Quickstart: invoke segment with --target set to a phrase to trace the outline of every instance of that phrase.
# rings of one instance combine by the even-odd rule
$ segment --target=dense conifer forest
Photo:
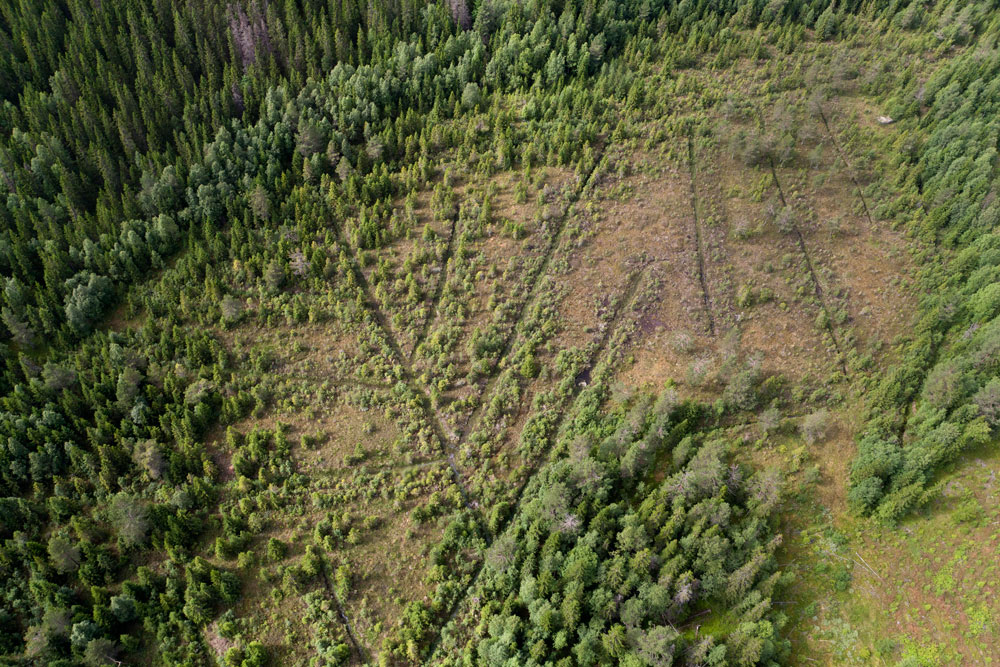
[[[986,0],[150,0],[0,0],[0,634],[0,665],[380,665],[511,666],[984,665],[1000,659],[1000,496],[1000,243],[997,175],[1000,140],[1000,4]]]

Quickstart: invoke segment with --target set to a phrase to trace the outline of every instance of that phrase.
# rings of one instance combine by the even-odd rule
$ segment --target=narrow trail
[[[645,271],[652,262],[650,262],[635,271],[629,282],[628,286],[616,305],[615,312],[590,356],[582,372],[589,372],[598,367],[607,350],[608,343],[621,324],[621,319],[632,304]],[[462,595],[452,606],[445,622],[441,624],[437,637],[428,650],[431,662],[435,661],[443,636],[443,631],[454,620],[461,605],[475,587],[483,570],[485,563],[485,558],[477,564],[473,576]],[[527,475],[518,487],[513,496],[513,510],[503,523],[495,536],[491,536],[487,543],[487,548],[495,542],[496,537],[504,533],[518,513],[524,492],[538,473],[544,468],[550,457],[541,457],[536,465],[532,466]],[[556,439],[567,417],[573,412],[572,407],[584,387],[578,382],[565,401],[564,405],[551,429],[550,441]]]
[[[793,220],[792,227],[801,254],[804,259],[815,293],[828,324],[828,328],[837,354],[839,364],[844,375],[848,376],[845,354],[838,338],[821,283],[806,245],[805,240],[798,223]],[[782,204],[787,210],[789,206],[778,178],[773,158],[770,162],[771,174]]]
[[[705,267],[704,248],[699,212],[698,198],[696,188],[696,178],[697,170],[694,149],[694,142],[690,131],[687,138],[690,193],[697,258],[697,272],[701,290],[703,308],[707,321],[709,334],[714,337],[716,330],[715,322],[710,299]]]
[[[847,174],[857,190],[858,196],[862,204],[865,215],[871,227],[874,228],[875,224],[872,217],[860,183],[857,179],[854,169],[843,148],[835,134],[833,133],[825,113],[821,107],[818,112],[826,131],[839,155],[847,167]]]

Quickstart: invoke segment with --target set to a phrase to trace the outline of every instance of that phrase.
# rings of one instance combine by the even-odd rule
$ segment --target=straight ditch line
[[[452,221],[451,229],[444,257],[442,261],[442,267],[432,299],[429,311],[419,332],[414,341],[409,358],[411,365],[418,348],[426,338],[432,324],[437,318],[440,302],[447,279],[448,273],[448,267],[453,254],[456,233],[458,232],[458,220],[461,213],[457,213]]]
[[[634,298],[647,264],[635,272],[628,287],[620,299],[614,314],[583,371],[591,371],[599,365],[614,332],[618,330],[622,317]],[[485,563],[485,556],[478,564],[472,579],[466,588],[463,595],[454,603],[446,621],[441,625],[437,638],[430,647],[428,654],[432,661],[441,643],[443,630],[453,621],[460,606],[474,588],[483,570]],[[519,486],[514,497],[514,510],[500,528],[497,535],[502,534],[518,514],[523,495],[532,480],[544,467],[548,461],[548,457],[540,460],[539,465],[533,467],[526,478]],[[550,440],[557,438],[564,422],[572,410],[563,408],[552,428]],[[580,385],[576,384],[570,397],[565,402],[571,407],[583,389]],[[495,539],[488,539],[487,548],[492,545]]]
[[[569,199],[556,231],[546,251],[541,265],[528,279],[531,284],[531,288],[518,309],[517,314],[507,336],[500,354],[497,358],[498,367],[509,357],[526,312],[530,312],[529,308],[539,297],[538,291],[548,270],[551,259],[554,255],[565,227],[572,205],[578,201],[600,162],[601,156],[596,154],[593,164],[585,177],[581,178],[579,186]],[[458,445],[464,444],[466,438],[477,430],[484,411],[485,400],[480,400],[475,410],[466,422],[465,426],[459,436]],[[490,395],[501,373],[496,373],[488,379],[479,394],[479,399],[484,399]]]
[[[703,308],[707,319],[709,334],[715,337],[715,323],[711,307],[706,275],[702,235],[698,212],[699,208],[695,180],[697,171],[694,150],[693,136],[689,133],[687,138],[688,154],[688,163],[690,175],[689,180],[697,256],[697,273],[701,289]]]
[[[417,384],[408,358],[403,352],[384,314],[373,297],[370,284],[358,265],[356,253],[351,252],[352,267],[360,290],[364,297],[367,309],[380,331],[385,342],[389,347],[403,374],[403,380],[411,391],[418,396],[425,419],[448,454],[449,464],[455,483],[459,490],[467,507],[479,513],[478,502],[474,501],[465,484],[460,471],[454,462],[454,448],[434,410],[430,406],[430,401],[427,395]],[[338,235],[342,243],[345,243],[342,230],[338,229]],[[346,247],[353,249],[348,243]]]
[[[801,253],[804,258],[818,300],[826,318],[831,335],[838,357],[839,364],[846,377],[848,373],[844,353],[836,334],[835,327],[828,308],[823,291],[805,242],[804,237],[797,223],[793,218],[792,226]],[[769,161],[771,174],[783,206],[788,210],[789,207],[779,181],[773,159]]]
[[[343,625],[356,657],[359,663],[365,662],[365,653],[356,637],[351,624],[346,614],[344,606],[332,586],[327,569],[329,564],[326,558],[324,558],[321,570],[324,584],[329,596],[334,602],[337,608],[338,614]]]
[[[847,167],[847,174],[856,188],[866,216],[871,227],[875,228],[875,225],[865,198],[860,184],[855,175],[854,170],[848,158],[839,141],[832,131],[825,113],[822,109],[819,109],[819,114],[828,135],[831,139],[835,149]]]

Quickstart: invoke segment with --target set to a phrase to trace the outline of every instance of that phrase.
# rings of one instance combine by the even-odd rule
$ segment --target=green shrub
[[[268,540],[266,548],[266,553],[267,557],[270,561],[275,562],[282,560],[286,556],[287,550],[287,545],[279,539],[273,537]]]

